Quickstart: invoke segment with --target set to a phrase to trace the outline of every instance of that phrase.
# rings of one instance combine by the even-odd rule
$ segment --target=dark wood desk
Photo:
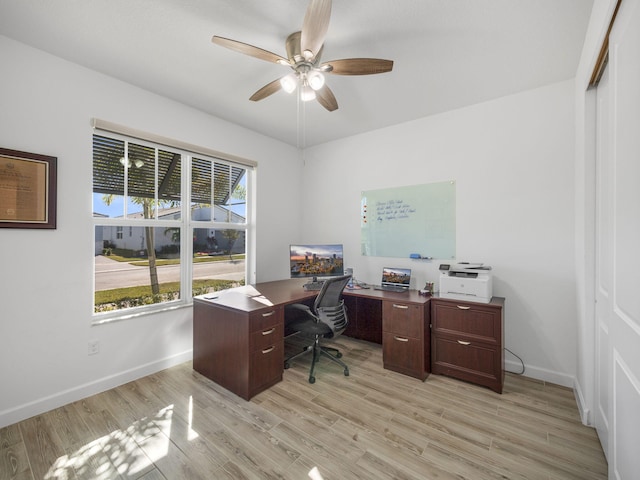
[[[247,400],[282,380],[284,357],[284,305],[313,299],[319,293],[304,291],[302,282],[278,281],[245,286],[231,289],[212,294],[194,297],[193,332],[193,368],[215,382]]]
[[[282,380],[284,357],[284,306],[291,303],[312,302],[318,292],[303,290],[304,278],[261,283],[200,296],[194,298],[193,337],[193,368],[217,383],[247,400]],[[344,290],[344,297],[350,323],[344,334],[382,345],[384,368],[425,380],[431,370],[431,297],[423,296],[416,291],[397,293],[369,289],[357,290]]]
[[[344,290],[344,296],[347,307],[350,324],[344,334],[353,337],[380,344],[383,348],[383,364],[384,368],[425,380],[431,370],[430,342],[430,318],[429,297],[420,295],[417,291],[398,293],[376,290],[371,288],[359,290]]]

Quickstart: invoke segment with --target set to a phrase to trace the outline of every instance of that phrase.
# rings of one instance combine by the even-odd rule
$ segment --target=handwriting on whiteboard
[[[392,200],[381,201],[377,201],[375,205],[376,213],[376,220],[381,223],[387,221],[400,221],[408,219],[416,212],[416,208],[414,208],[408,203],[402,200],[398,200],[390,199]]]

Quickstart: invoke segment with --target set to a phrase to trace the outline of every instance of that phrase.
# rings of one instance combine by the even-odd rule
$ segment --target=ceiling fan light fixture
[[[301,100],[306,102],[314,100],[316,98],[316,94],[314,90],[309,86],[308,85],[304,85],[301,90],[300,96]]]
[[[290,74],[283,77],[281,78],[280,83],[283,90],[288,93],[291,93],[296,89],[298,81],[295,75],[294,74]]]
[[[335,96],[325,81],[325,75],[332,73],[338,75],[365,75],[378,74],[392,71],[394,61],[375,58],[349,58],[337,59],[322,63],[325,38],[327,33],[331,14],[332,0],[309,0],[301,30],[291,33],[285,40],[286,57],[274,53],[246,43],[214,35],[212,39],[213,43],[231,50],[268,62],[287,66],[294,72],[286,76],[280,77],[266,84],[249,97],[250,102],[262,100],[281,90],[291,94],[295,91],[298,100],[307,102],[314,99],[329,112],[335,111],[339,107]]]
[[[308,74],[307,78],[309,86],[315,91],[320,90],[324,86],[325,80],[324,76],[321,72],[314,70]]]

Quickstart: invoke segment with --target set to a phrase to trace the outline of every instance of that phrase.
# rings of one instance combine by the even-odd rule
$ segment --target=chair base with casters
[[[284,363],[284,368],[289,369],[292,361],[301,356],[311,352],[312,354],[312,361],[309,374],[309,383],[315,383],[315,378],[314,374],[316,363],[320,360],[321,356],[325,356],[335,363],[341,366],[343,369],[344,376],[349,376],[349,371],[348,367],[340,358],[342,357],[342,353],[336,348],[320,346],[319,341],[321,336],[317,335],[314,340],[313,344],[304,347],[304,350],[286,359]]]
[[[324,356],[342,367],[345,376],[349,376],[348,366],[339,359],[343,356],[337,349],[320,345],[320,341],[324,338],[332,338],[341,334],[346,328],[348,321],[344,302],[341,298],[342,292],[352,276],[349,275],[327,279],[311,307],[303,304],[293,304],[285,307],[285,331],[289,330],[298,333],[309,335],[312,340],[311,345],[307,345],[302,351],[286,359],[283,367],[288,370],[292,361],[304,354],[311,353],[312,358],[309,376],[309,383],[315,383],[314,373],[317,362]]]

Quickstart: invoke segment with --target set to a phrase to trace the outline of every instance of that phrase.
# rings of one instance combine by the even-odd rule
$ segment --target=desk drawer
[[[263,310],[257,313],[251,313],[249,320],[250,330],[252,333],[266,330],[278,324],[284,324],[284,316],[282,307],[278,307],[265,310]]]
[[[262,350],[273,345],[283,346],[283,323],[278,323],[257,331],[251,333],[250,351]]]
[[[383,301],[383,332],[390,332],[403,336],[418,339],[422,338],[423,334],[423,307],[418,305],[404,303],[400,301]]]
[[[480,385],[487,386],[501,394],[502,389],[502,349],[495,345],[478,342],[454,336],[444,335],[438,335],[433,338],[432,353],[432,373],[451,376]]]
[[[383,358],[384,368],[415,377],[423,380],[426,376],[424,365],[424,358],[423,341],[418,339],[387,332],[383,332]]]
[[[282,380],[284,357],[284,349],[281,337],[281,343],[256,350],[251,353],[251,361],[249,379],[250,397],[258,393],[268,387]]]
[[[434,302],[432,315],[433,329],[433,333],[463,334],[485,342],[496,343],[499,341],[501,324],[499,312],[494,309],[462,302],[458,303],[440,303]]]

